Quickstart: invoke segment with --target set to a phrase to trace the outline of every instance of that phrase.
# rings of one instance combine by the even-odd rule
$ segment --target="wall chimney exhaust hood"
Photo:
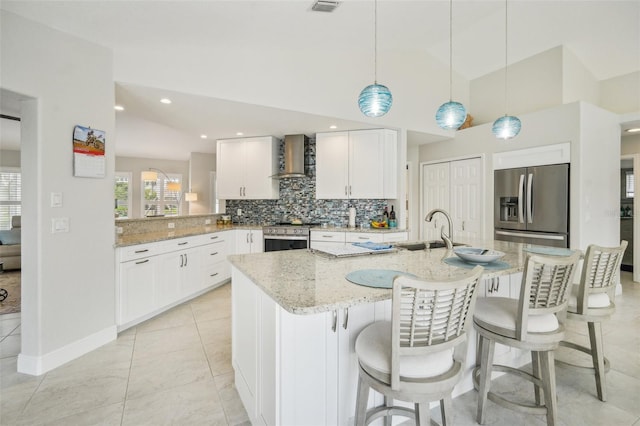
[[[308,137],[303,134],[298,135],[285,135],[284,142],[284,171],[271,177],[278,179],[287,178],[297,178],[306,177],[305,170],[305,145],[308,141]]]

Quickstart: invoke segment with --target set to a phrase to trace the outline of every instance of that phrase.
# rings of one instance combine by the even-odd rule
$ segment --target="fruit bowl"
[[[456,255],[463,260],[470,263],[483,264],[489,263],[497,260],[503,257],[506,254],[497,250],[480,248],[468,247],[457,247],[453,249],[453,250]]]

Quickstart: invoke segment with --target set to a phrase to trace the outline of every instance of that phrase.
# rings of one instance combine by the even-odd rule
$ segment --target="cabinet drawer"
[[[163,252],[164,242],[154,242],[156,243],[151,243],[122,247],[118,249],[119,253],[119,262],[125,262],[151,256],[157,255]]]
[[[355,232],[346,232],[346,242],[374,242],[376,243],[383,242],[383,233]]]
[[[212,243],[216,243],[225,241],[228,235],[229,234],[225,231],[222,232],[212,233],[201,235],[194,237],[194,245],[203,245]]]
[[[318,231],[311,231],[310,236],[311,241],[323,241],[342,242],[346,242],[345,233],[343,232],[334,232],[326,231],[328,232]]]
[[[204,268],[204,275],[203,279],[204,283],[204,288],[217,284],[225,280],[229,279],[231,275],[230,270],[230,266],[228,262],[218,262],[217,264],[208,266]]]
[[[391,242],[406,241],[408,238],[408,233],[406,232],[399,232],[395,233],[387,233],[383,234],[383,238],[384,242]]]
[[[226,260],[228,253],[227,245],[225,241],[221,241],[216,243],[206,245],[202,247],[203,259],[205,265],[213,265],[219,262]]]

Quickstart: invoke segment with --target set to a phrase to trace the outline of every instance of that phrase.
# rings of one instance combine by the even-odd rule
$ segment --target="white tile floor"
[[[0,425],[162,425],[229,425],[248,424],[247,416],[235,390],[230,359],[230,285],[225,285],[123,333],[113,342],[40,377],[34,377],[16,373],[16,357],[20,347],[20,314],[0,316]],[[605,404],[596,398],[593,377],[586,375],[579,375],[557,368],[557,383],[561,425],[621,426],[626,425],[640,426],[640,284],[633,284],[630,273],[623,273],[623,292],[616,300],[618,308],[613,318],[604,325],[606,352],[612,366],[608,376],[609,399]],[[540,416],[520,415],[489,402],[487,425],[545,425],[545,419]],[[475,425],[476,393],[472,391],[454,399],[454,425]],[[505,376],[494,381],[493,388],[529,399],[533,395],[532,387]],[[568,325],[571,340],[585,341],[587,332],[585,326]],[[438,410],[433,409],[434,419],[439,420]]]

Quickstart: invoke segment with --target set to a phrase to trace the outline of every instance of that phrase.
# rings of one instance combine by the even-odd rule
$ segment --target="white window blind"
[[[182,181],[182,174],[167,174],[168,179],[159,174],[156,180],[146,180],[142,179],[142,202],[143,208],[142,217],[155,216],[175,216],[181,214],[181,207],[180,203],[181,191],[172,191],[166,186],[171,182],[178,183],[181,187]]]
[[[116,172],[115,175],[114,197],[115,201],[115,218],[129,218],[131,213],[131,172]]]
[[[11,217],[14,216],[21,215],[21,174],[19,169],[0,169],[0,230],[11,229]]]
[[[634,198],[635,186],[635,182],[634,175],[633,171],[627,171],[625,175],[626,198]]]

